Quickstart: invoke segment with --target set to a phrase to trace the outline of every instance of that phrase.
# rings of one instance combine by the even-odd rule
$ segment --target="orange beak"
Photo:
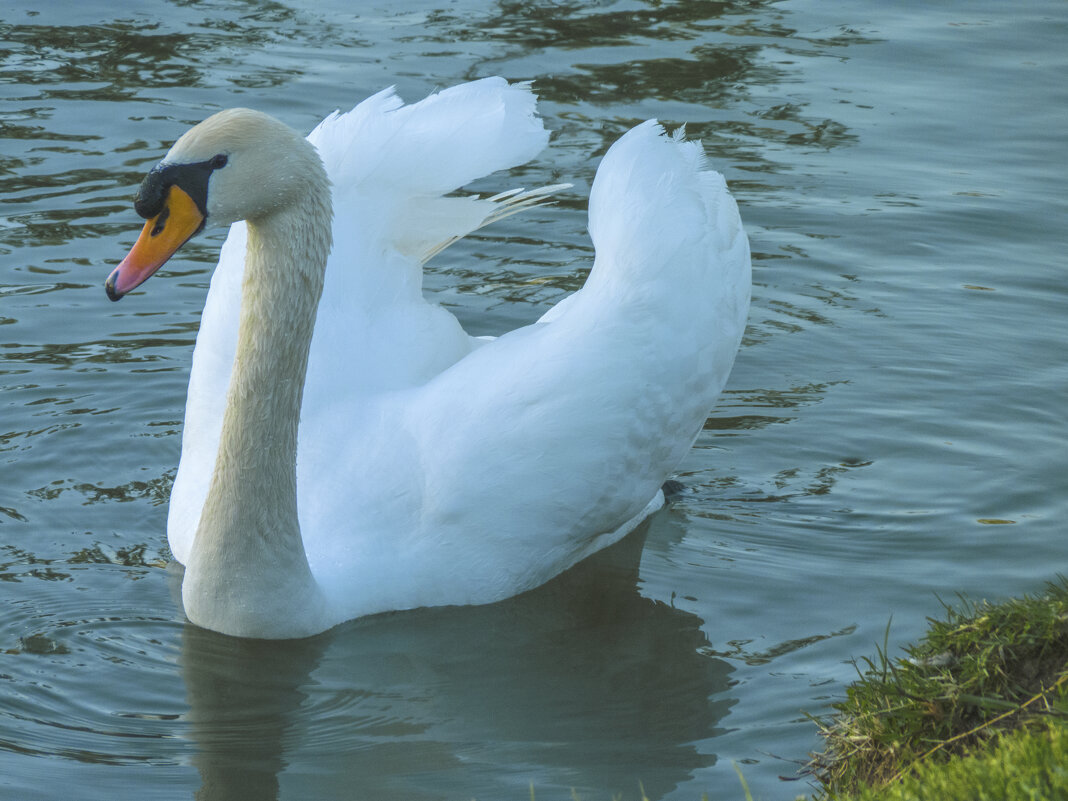
[[[204,216],[191,196],[176,185],[172,185],[169,189],[160,213],[147,221],[137,241],[129,253],[107,279],[105,286],[107,294],[112,301],[116,301],[148,279],[187,241],[200,229],[204,222]]]

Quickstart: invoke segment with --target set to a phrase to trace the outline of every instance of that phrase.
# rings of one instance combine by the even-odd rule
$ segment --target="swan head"
[[[242,219],[256,222],[304,201],[316,186],[328,186],[318,152],[300,134],[269,115],[254,110],[237,108],[217,113],[187,131],[144,179],[134,202],[136,212],[147,221],[132,250],[107,279],[105,286],[109,299],[116,301],[149,278],[187,241],[206,227],[227,226]]]

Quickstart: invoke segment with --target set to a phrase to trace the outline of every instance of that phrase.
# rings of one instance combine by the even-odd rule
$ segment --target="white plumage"
[[[727,378],[744,329],[750,297],[750,248],[722,176],[708,169],[699,144],[667,136],[654,120],[635,127],[610,148],[597,171],[590,198],[589,226],[597,257],[585,286],[534,323],[487,342],[470,338],[449,312],[422,299],[421,262],[436,246],[477,228],[509,201],[442,196],[483,175],[530,160],[548,142],[528,86],[487,79],[449,89],[407,107],[390,91],[378,93],[346,114],[332,114],[310,135],[332,184],[333,240],[308,359],[295,460],[300,535],[319,601],[288,597],[262,614],[291,621],[257,620],[254,611],[200,613],[203,625],[248,636],[300,636],[364,614],[428,605],[487,603],[533,588],[621,537],[661,504],[660,486],[688,451]],[[193,359],[180,464],[171,499],[168,533],[174,558],[188,565],[195,554],[202,511],[215,471],[237,346],[247,226],[236,222],[223,248],[206,303]],[[285,567],[240,563],[226,597],[274,583],[289,596],[298,595],[277,573]],[[229,166],[212,177],[209,193],[228,176]],[[186,593],[215,593],[187,580]],[[180,140],[166,161],[187,156]],[[271,504],[272,498],[249,498],[246,503]]]

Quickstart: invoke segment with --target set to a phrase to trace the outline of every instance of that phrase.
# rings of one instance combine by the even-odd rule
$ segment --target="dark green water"
[[[8,3],[0,7],[0,798],[22,799],[390,799],[525,799],[533,782],[539,799],[639,797],[682,799],[743,797],[731,763],[740,762],[757,798],[791,798],[806,786],[781,782],[818,742],[802,711],[820,714],[855,674],[848,659],[872,653],[892,615],[891,647],[913,638],[958,590],[989,598],[1035,590],[1068,565],[1066,156],[1068,8],[1061,2],[654,2],[285,2]],[[177,458],[191,348],[220,236],[197,241],[138,297],[110,305],[101,283],[141,228],[130,202],[142,175],[186,127],[221,107],[252,105],[307,131],[325,114],[391,84],[412,101],[439,87],[490,74],[535,81],[553,143],[536,162],[475,189],[573,182],[562,204],[510,219],[449,250],[429,266],[428,293],[454,310],[472,333],[497,333],[533,320],[582,281],[592,256],[585,232],[585,197],[600,154],[629,126],[650,117],[687,125],[734,187],[754,249],[755,287],[750,327],[727,392],[680,472],[690,491],[616,552],[533,595],[492,607],[425,611],[358,621],[302,644],[246,644],[185,625],[166,564],[165,505]]]

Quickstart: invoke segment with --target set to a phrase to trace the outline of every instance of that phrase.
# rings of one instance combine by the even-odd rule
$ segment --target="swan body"
[[[421,295],[421,263],[445,244],[543,195],[543,191],[485,199],[445,196],[475,178],[530,160],[547,142],[529,87],[497,78],[462,84],[405,107],[390,90],[371,97],[346,114],[331,114],[306,140],[269,116],[245,110],[223,111],[187,132],[144,182],[137,208],[149,220],[138,244],[107,281],[114,300],[144,280],[170,254],[151,251],[157,238],[172,253],[198,225],[233,225],[211,282],[193,358],[179,468],[171,495],[168,529],[171,552],[186,566],[182,601],[192,622],[232,635],[275,638],[308,636],[356,616],[421,606],[494,602],[537,586],[627,533],[663,502],[660,486],[690,448],[728,376],[746,321],[750,292],[749,245],[723,178],[706,167],[700,145],[669,136],[652,120],[626,133],[604,156],[591,191],[589,229],[597,254],[586,285],[534,323],[489,341],[468,336],[453,316]]]

